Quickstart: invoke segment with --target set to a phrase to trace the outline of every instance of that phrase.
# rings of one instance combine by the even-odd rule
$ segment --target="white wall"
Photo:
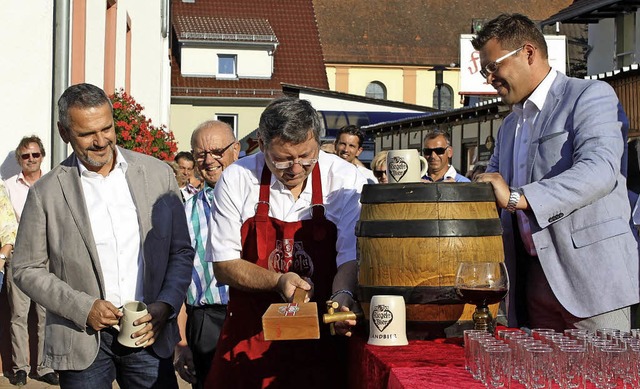
[[[35,134],[42,139],[48,154],[43,163],[43,170],[48,171],[50,167],[49,158],[51,154],[51,109],[52,99],[51,82],[52,68],[53,0],[32,0],[28,1],[0,0],[0,39],[2,50],[2,60],[0,60],[0,83],[2,91],[0,95],[0,117],[4,118],[0,131],[2,142],[0,142],[0,176],[4,179],[20,171],[12,153],[23,136]]]
[[[86,1],[86,22],[85,61],[85,82],[100,86],[104,85],[105,42],[106,8],[104,1],[97,1]]]
[[[47,171],[51,168],[52,135],[58,137],[57,130],[52,123],[52,102],[57,100],[59,96],[52,96],[54,5],[52,0],[32,0],[26,1],[0,0],[0,41],[4,56],[0,63],[0,83],[3,92],[0,96],[0,115],[4,119],[0,133],[2,137],[0,144],[0,177],[4,179],[20,171],[12,153],[22,137],[34,134],[41,138],[48,154],[43,163],[43,170]],[[170,67],[168,51],[168,37],[163,39],[161,31],[161,0],[118,0],[116,47],[116,88],[124,87],[126,56],[126,15],[131,19],[132,36],[131,65],[131,95],[145,108],[144,113],[155,125],[168,124],[170,117]],[[86,0],[85,81],[102,87],[104,81],[105,16],[106,10],[106,0]],[[71,12],[74,6],[71,0]]]
[[[225,49],[183,46],[181,49],[181,71],[183,76],[215,77],[218,71],[218,54],[228,54],[237,55],[237,73],[239,77],[264,78],[270,78],[272,75],[272,58],[266,50],[255,50]]]
[[[169,125],[170,99],[170,75],[169,44],[170,34],[162,38],[161,13],[161,0],[120,0],[118,12],[117,52],[116,65],[116,88],[125,86],[126,32],[127,14],[131,21],[132,39],[131,46],[131,94],[139,103],[145,107],[144,113],[147,118],[151,118],[155,126]]]

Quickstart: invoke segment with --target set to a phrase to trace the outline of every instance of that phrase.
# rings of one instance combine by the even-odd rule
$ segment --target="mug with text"
[[[406,310],[403,296],[393,295],[376,295],[371,298],[370,305],[370,315],[369,319],[370,327],[368,344],[380,346],[400,346],[407,345],[408,341],[406,335]]]
[[[414,149],[403,149],[399,150],[389,150],[387,157],[387,175],[389,183],[404,183],[421,182],[421,178],[427,173],[428,164],[426,159],[418,154],[418,150]]]
[[[119,325],[115,325],[114,328],[119,331],[117,339],[120,344],[127,347],[135,348],[144,346],[144,343],[139,345],[134,344],[142,337],[132,338],[132,334],[136,332],[140,329],[145,326],[145,324],[135,325],[132,323],[136,320],[148,314],[146,303],[138,301],[132,301],[123,305],[120,309],[123,313],[123,315],[120,319]]]

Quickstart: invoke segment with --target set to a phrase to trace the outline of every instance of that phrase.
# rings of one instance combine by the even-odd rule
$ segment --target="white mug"
[[[400,150],[389,150],[387,157],[387,175],[389,183],[404,183],[421,182],[421,178],[427,173],[428,165],[427,161],[424,157],[420,156],[416,149],[404,149]]]
[[[368,344],[383,346],[400,346],[407,345],[408,341],[406,335],[406,312],[404,299],[402,296],[390,295],[376,295],[371,298],[370,305],[370,327]]]
[[[135,342],[139,340],[142,337],[132,338],[132,334],[142,328],[146,324],[135,325],[132,323],[136,320],[148,314],[146,303],[136,301],[132,301],[123,305],[120,309],[123,314],[118,325],[113,326],[119,333],[117,339],[120,344],[127,347],[135,348],[144,346],[145,342],[137,346]]]

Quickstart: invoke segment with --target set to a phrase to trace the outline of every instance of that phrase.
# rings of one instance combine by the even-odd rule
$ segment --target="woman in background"
[[[379,184],[384,184],[388,183],[387,172],[387,157],[388,151],[384,150],[377,153],[372,160],[370,165],[374,175],[377,179]]]

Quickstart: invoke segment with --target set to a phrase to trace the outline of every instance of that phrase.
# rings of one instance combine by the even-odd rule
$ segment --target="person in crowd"
[[[197,167],[205,182],[204,188],[184,204],[192,245],[196,252],[192,275],[192,280],[187,293],[186,306],[181,312],[178,318],[182,339],[176,347],[174,366],[176,370],[184,380],[192,384],[193,388],[202,388],[210,368],[225,317],[228,298],[228,286],[218,284],[213,269],[213,263],[206,261],[207,254],[212,249],[207,244],[212,205],[213,190],[223,171],[239,157],[240,147],[230,126],[222,121],[212,120],[201,123],[193,132],[191,138],[192,153],[197,163]]]
[[[2,288],[5,276],[5,266],[10,259],[14,244],[18,226],[13,208],[4,186],[0,182],[0,291]]]
[[[18,288],[13,281],[12,270],[8,268],[6,273],[7,277],[7,294],[11,312],[10,323],[10,333],[12,349],[13,381],[14,385],[25,385],[30,371],[28,318],[32,300]],[[15,157],[21,169],[19,173],[7,179],[5,185],[18,222],[22,214],[29,189],[42,175],[41,164],[46,154],[42,141],[37,135],[23,137],[15,150]],[[57,374],[49,367],[44,365],[44,357],[46,310],[39,304],[35,304],[34,308],[37,316],[37,357],[30,360],[37,360],[36,373],[40,380],[55,386],[59,383]]]
[[[194,174],[195,166],[195,160],[193,156],[190,152],[183,151],[176,154],[173,161],[177,163],[178,170],[176,177],[184,201],[186,202],[198,192],[199,180],[196,179]],[[193,185],[193,181],[197,183],[197,185]]]
[[[376,154],[372,160],[370,165],[373,173],[377,180],[379,184],[384,184],[388,183],[387,170],[387,157],[388,151],[384,150]]]
[[[624,176],[621,172],[627,134],[623,112],[613,89],[606,82],[570,78],[550,67],[546,41],[534,22],[521,14],[502,14],[485,25],[472,41],[474,48],[479,51],[482,68],[481,73],[496,90],[503,102],[513,106],[513,111],[502,123],[486,173],[479,176],[476,181],[492,183],[504,230],[505,254],[511,277],[510,323],[530,326],[556,329],[573,328],[595,329],[604,327],[630,330],[630,305],[638,303],[638,246],[630,228],[631,213]]]
[[[485,172],[487,167],[486,164],[482,163],[476,163],[473,168],[472,170],[467,173],[467,178],[471,181],[475,181],[477,176]]]
[[[320,148],[321,150],[331,154],[336,154],[335,143],[334,141],[323,141]]]
[[[469,182],[470,180],[457,172],[455,168],[450,163],[453,156],[453,148],[451,144],[450,136],[448,132],[435,129],[426,135],[424,141],[424,147],[422,151],[423,156],[427,159],[428,165],[427,174],[421,179],[426,182],[440,182],[444,181],[451,182]]]
[[[231,381],[238,387],[296,387],[302,382],[309,388],[339,387],[347,382],[344,338],[329,335],[327,326],[322,327],[320,340],[265,341],[263,337],[261,317],[272,302],[291,301],[296,288],[304,289],[323,311],[327,300],[336,301],[342,310],[360,310],[354,298],[356,283],[356,239],[354,231],[360,212],[359,200],[362,187],[366,181],[353,164],[320,150],[319,134],[322,127],[316,111],[308,101],[289,97],[282,97],[271,102],[261,115],[258,132],[260,152],[239,160],[224,171],[215,188],[209,240],[216,279],[230,287],[228,313],[208,378],[206,388],[223,387]],[[354,320],[336,323],[336,333],[350,336]],[[326,371],[327,361],[331,361],[331,374]]]
[[[359,172],[363,174],[369,184],[379,183],[377,179],[374,175],[372,171],[368,169],[358,160],[358,156],[362,153],[363,149],[362,145],[364,141],[364,135],[358,127],[354,125],[347,125],[338,130],[335,142],[335,150],[337,155],[343,159],[353,164],[357,167]]]
[[[37,181],[30,189],[22,215],[11,266],[16,285],[33,300],[47,309],[47,323],[45,345],[45,364],[58,372],[61,386],[65,388],[110,388],[116,378],[120,388],[177,388],[177,380],[172,364],[172,355],[179,336],[175,318],[184,300],[193,265],[194,250],[191,246],[184,210],[173,173],[167,164],[155,158],[117,147],[111,102],[103,90],[91,84],[78,84],[67,88],[58,101],[60,137],[73,148],[73,154]],[[141,326],[132,336],[141,348],[128,348],[118,343],[116,326],[122,314],[118,307],[129,301],[143,301],[149,313],[132,323]]]

